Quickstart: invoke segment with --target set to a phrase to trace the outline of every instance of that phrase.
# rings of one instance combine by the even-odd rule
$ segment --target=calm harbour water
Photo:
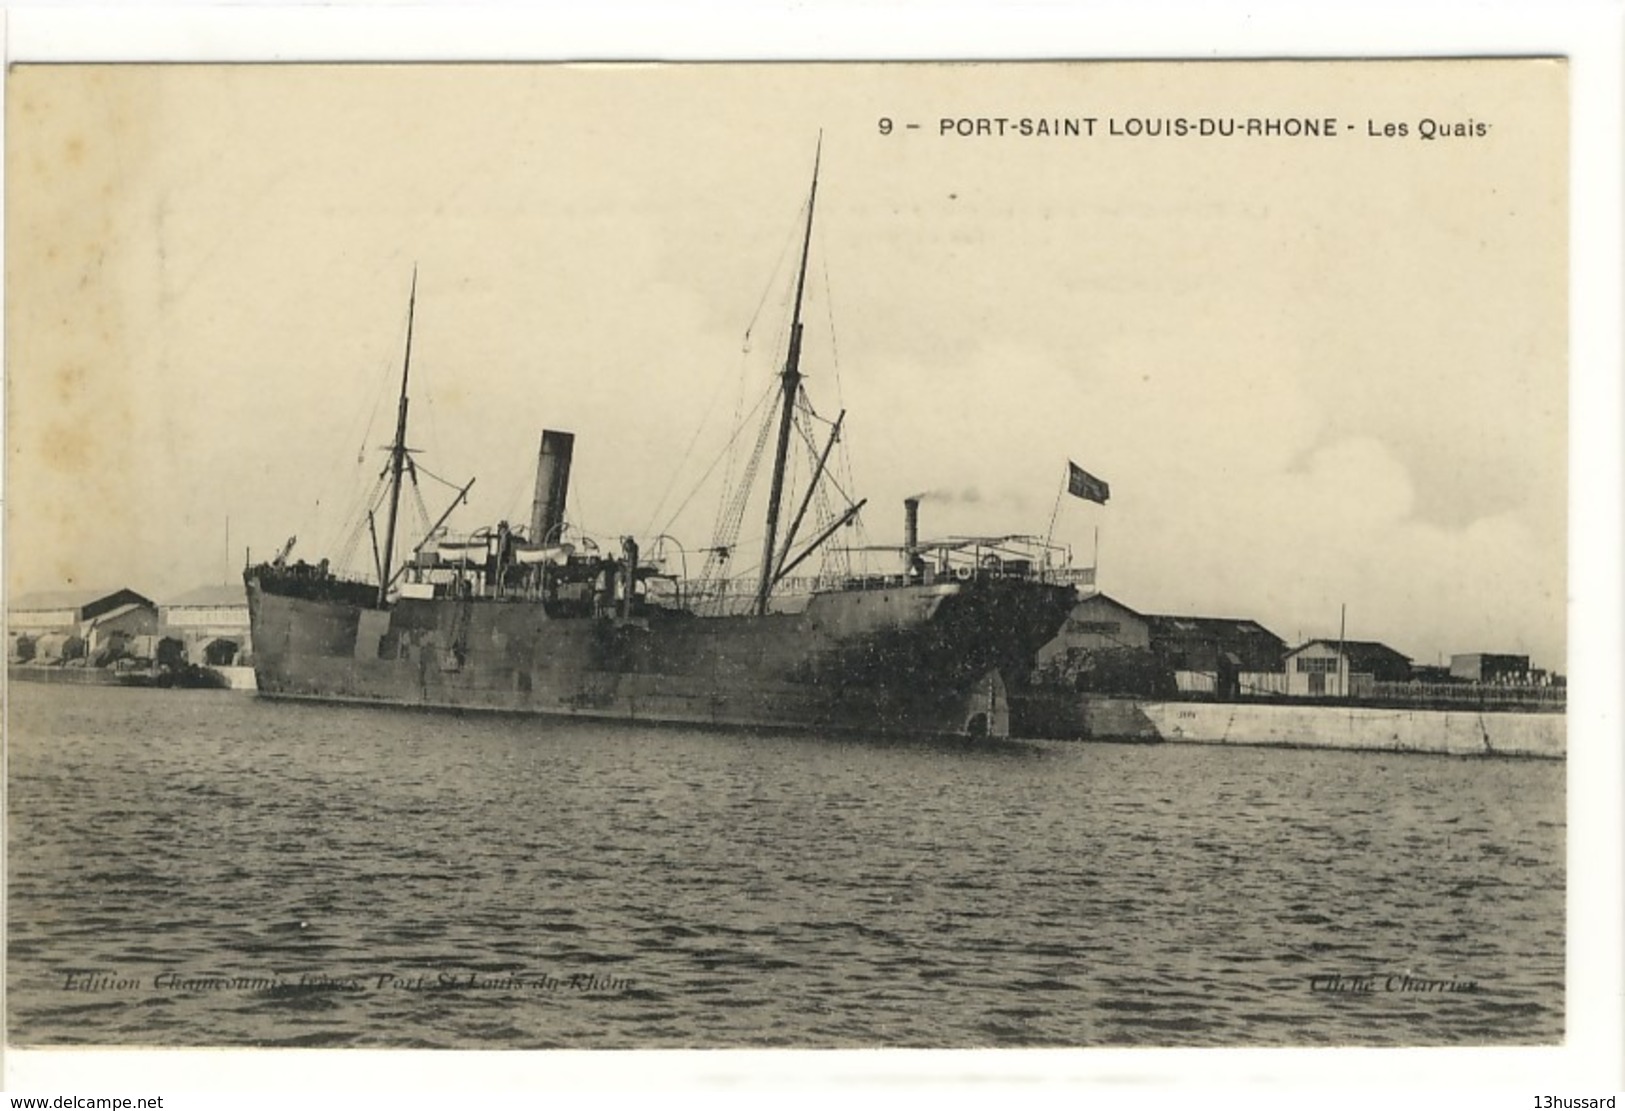
[[[13,1045],[478,1047],[1405,1045],[1555,1043],[1564,1035],[1564,763],[1327,751],[1046,743],[980,749],[280,704],[238,694],[13,685],[9,739],[9,1027]],[[1428,980],[1477,990],[1414,990]]]

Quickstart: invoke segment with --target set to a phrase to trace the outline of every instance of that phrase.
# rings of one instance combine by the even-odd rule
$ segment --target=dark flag
[[[1108,500],[1110,492],[1108,483],[1090,474],[1075,463],[1069,461],[1069,472],[1067,488],[1069,494],[1104,505]]]

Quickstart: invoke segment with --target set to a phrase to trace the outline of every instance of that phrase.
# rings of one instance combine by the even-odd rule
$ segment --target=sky
[[[333,555],[355,531],[348,511],[382,468],[406,343],[409,290],[417,273],[409,439],[423,468],[457,483],[477,479],[460,528],[527,518],[537,439],[543,427],[577,434],[569,518],[600,539],[667,531],[693,553],[708,543],[719,496],[714,483],[684,500],[776,373],[815,149],[822,158],[805,315],[807,392],[824,416],[846,409],[842,482],[864,498],[862,539],[898,542],[904,497],[921,492],[924,535],[1049,531],[1087,565],[1098,541],[1100,588],[1140,611],[1254,618],[1291,643],[1338,634],[1386,642],[1422,663],[1476,650],[1530,654],[1536,666],[1564,670],[1568,476],[1566,66],[1528,59],[1472,62],[713,65],[17,66],[7,81],[7,584],[12,591],[125,584],[158,599],[231,577],[297,534],[296,557]],[[1111,134],[1201,120],[1336,118],[1333,137]],[[1095,120],[1092,136],[998,136],[996,119]],[[1069,458],[1112,484],[1107,506],[1057,498]]]

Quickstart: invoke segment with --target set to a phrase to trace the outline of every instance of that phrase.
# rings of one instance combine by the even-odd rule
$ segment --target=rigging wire
[[[790,226],[783,241],[779,255],[764,286],[762,294],[744,333],[742,350],[747,354],[751,349],[751,338],[757,323],[772,291],[779,283],[779,275],[783,268],[785,259],[797,239],[797,234],[802,222],[801,215],[805,210],[806,204],[804,201],[797,211],[797,218]]]
[[[840,376],[840,363],[834,316],[832,287],[830,282],[827,256],[820,259],[824,279],[825,295],[824,307],[830,342],[831,369],[835,379],[837,401],[844,405],[844,392]]]
[[[425,445],[431,457],[436,457],[440,454],[441,442],[439,437],[436,417],[437,407],[435,403],[435,392],[431,387],[432,379],[423,379],[424,383],[422,391],[424,402],[424,408],[427,413],[429,429],[429,436]]]
[[[719,523],[713,538],[713,550],[725,553],[734,546],[757,472],[773,427],[771,410],[762,421],[755,444],[739,479],[719,516]]]
[[[811,511],[821,534],[839,518],[832,505],[831,489],[850,506],[855,503],[847,491],[852,485],[851,460],[844,443],[820,446],[817,425],[822,424],[834,435],[834,423],[816,414],[806,391],[798,390],[790,412],[793,429],[807,454],[806,463],[789,467],[783,477],[783,494]],[[774,423],[771,412],[762,422],[752,454],[731,491],[725,483],[723,510],[719,513],[711,550],[702,579],[702,592],[724,571],[727,560],[737,549],[738,536],[749,494],[753,485]],[[838,399],[844,392],[834,326],[832,289],[827,260],[821,258],[820,271],[825,292],[824,311],[831,343],[831,364]],[[844,570],[848,561],[844,551],[835,546],[825,546],[820,556],[826,573],[832,565]],[[745,350],[749,351],[751,337],[768,299],[765,292],[747,330]],[[787,348],[793,322],[781,315],[780,348]],[[819,460],[833,447],[840,447],[840,459],[825,462],[825,471],[819,472]],[[799,229],[811,198],[799,208],[796,225]],[[790,537],[783,538],[787,546],[779,558],[788,558]],[[757,406],[779,392],[771,388]],[[730,445],[728,474],[733,474],[732,449]],[[786,250],[781,250],[779,265],[775,267],[775,280]],[[786,289],[781,299],[787,304],[791,293]],[[861,530],[861,521],[854,518],[851,524]],[[736,566],[732,578],[745,574]]]
[[[384,395],[389,392],[393,377],[392,372],[395,368],[393,355],[384,354],[379,357],[379,370],[375,373],[378,380],[377,388],[373,392],[373,403],[361,431],[360,442],[357,452],[357,465],[363,464]]]
[[[655,523],[660,515],[712,414],[728,380],[721,377],[707,404],[704,412],[679,460],[671,470],[667,484],[650,514],[643,535],[653,535]],[[695,486],[702,484],[714,468],[714,462]],[[682,505],[686,506],[693,496],[692,491]],[[672,516],[673,521],[681,511],[680,507]],[[748,346],[749,329],[746,330],[746,342]],[[736,407],[736,425],[738,416]]]
[[[339,568],[351,569],[355,567],[354,558],[356,549],[359,545],[362,532],[366,525],[368,510],[375,511],[382,502],[387,480],[381,475],[369,495],[362,502],[353,516],[353,523],[339,548],[335,563]]]
[[[345,513],[340,519],[347,530],[338,546],[337,564],[342,567],[354,568],[353,557],[369,509],[376,509],[381,502],[386,477],[382,474],[373,480],[372,488],[356,488]]]
[[[579,484],[572,484],[566,495],[566,505],[563,519],[578,532],[585,536],[591,536],[590,532],[581,522],[587,519],[588,515],[582,506]],[[569,506],[572,502],[578,511],[574,514],[569,513]]]
[[[760,398],[748,414],[743,412],[746,385],[751,377],[747,353],[742,353],[741,360],[740,391],[734,424],[736,428],[741,430],[764,402],[770,398],[777,401],[780,391],[779,369],[775,369],[768,377],[769,384],[765,396]],[[781,293],[777,307],[783,311],[778,314],[779,325],[772,350],[776,353],[788,352],[791,323],[788,311],[793,294],[791,288],[784,288]],[[730,457],[727,470],[729,475],[733,475],[737,455]]]
[[[385,394],[394,394],[392,387],[401,366],[394,352],[381,350],[375,357],[370,409],[365,394],[361,397],[345,427],[340,444],[359,443],[354,463],[349,466],[334,466],[324,469],[311,512],[316,514],[316,527],[299,529],[301,535],[308,534],[320,540],[330,540],[334,529],[352,529],[356,524],[354,517],[369,498],[359,472],[365,468],[371,442]],[[318,512],[334,481],[347,474],[342,483],[350,492],[346,501],[347,511],[336,517]],[[404,312],[398,319],[403,331],[407,322]],[[329,549],[329,543],[320,543],[317,550]]]
[[[802,413],[805,419],[802,435],[809,454],[809,482],[818,479],[810,500],[815,525],[812,531],[820,535],[833,524],[837,516],[831,502],[830,490],[833,486],[849,507],[853,501],[827,469],[823,476],[817,476],[815,470],[822,452],[813,435],[812,422],[816,421],[829,427],[834,433],[834,422],[824,420],[813,409],[809,400],[803,395]],[[820,553],[821,575],[828,575],[833,572],[845,575],[846,560],[837,546],[825,543]]]
[[[774,424],[772,408],[760,422],[756,440],[735,481],[734,474],[743,433],[768,402],[779,394],[780,384],[776,377],[747,413],[744,408],[746,390],[739,389],[734,406],[734,432],[659,532],[668,532],[721,465],[723,469],[722,495],[713,529],[711,546],[699,582],[702,598],[712,585],[744,573],[735,568],[733,577],[726,574],[731,557],[737,551],[739,533]],[[759,323],[804,221],[810,199],[798,206],[796,218],[782,242],[780,252],[745,331],[741,349],[741,388],[746,380],[745,365]],[[716,406],[725,382],[720,382],[706,405],[704,413],[650,515],[644,534],[654,533],[654,524],[670,499],[678,476],[692,457],[694,449]],[[811,458],[806,481],[817,482],[815,467],[819,453],[813,421],[830,424],[814,412],[806,393],[799,390],[792,413],[793,425]],[[819,483],[817,513],[826,526],[833,518],[828,503],[828,492]],[[790,321],[781,314],[776,350],[787,349]],[[794,501],[796,472],[793,467],[785,476]],[[783,288],[779,300],[787,305],[791,292]],[[824,285],[829,287],[827,262],[823,267]],[[831,479],[844,498],[847,494]],[[837,369],[837,392],[840,387]]]
[[[763,309],[775,287],[780,287],[775,307],[780,310],[788,310],[793,293],[791,284],[777,281],[788,253],[796,241],[796,230],[800,224],[800,213],[805,211],[804,203],[798,210],[797,218],[789,227],[773,271],[764,287],[763,294],[745,332],[740,354],[738,386],[734,408],[733,427],[737,430],[729,442],[729,453],[724,475],[733,476],[738,460],[739,434],[763,402],[761,397],[747,414],[745,408],[748,382],[755,376],[751,356],[753,350],[752,339]],[[773,315],[778,323],[771,349],[774,353],[787,351],[790,320],[788,311],[778,311]],[[729,481],[725,479],[723,503],[727,501]],[[769,388],[769,396],[776,395],[777,388]],[[777,381],[776,369],[771,380]]]
[[[771,410],[762,421],[753,450],[738,484],[720,512],[700,582],[700,597],[706,597],[714,587],[717,591],[716,606],[720,608],[726,602],[721,588],[732,576],[727,574],[728,564],[738,545],[738,536],[751,490],[773,426]]]
[[[827,255],[822,255],[820,260],[825,294],[824,313],[829,335],[831,368],[835,383],[837,400],[844,407],[844,386],[841,376],[841,363],[835,319],[833,289],[830,277]],[[850,505],[852,499],[849,491],[856,488],[853,472],[851,456],[844,437],[838,451],[842,478],[838,479],[832,474],[831,481]],[[860,543],[867,544],[861,515],[853,520],[853,524],[859,531]]]
[[[833,430],[835,423],[817,415],[804,391],[800,396],[795,427],[808,453],[809,469],[815,469],[822,450],[815,437],[812,422],[817,422]],[[830,469],[826,462],[824,478],[849,505],[854,501],[847,489]],[[844,458],[844,436],[838,445]]]
[[[422,469],[413,464],[411,472],[414,503],[418,516],[416,533],[423,539],[420,543],[427,541],[432,520],[423,496],[422,490],[418,480],[418,471]]]
[[[526,474],[522,470],[517,472],[515,479],[507,495],[496,504],[506,508],[509,521],[517,521],[528,529],[532,507],[531,498],[526,498],[526,488],[533,489],[534,477]],[[533,542],[535,538],[529,537],[527,531],[527,539]]]
[[[458,491],[462,490],[462,485],[434,473],[414,461],[410,461],[415,473],[419,473],[440,483],[452,491]]]
[[[737,421],[734,433],[682,502],[674,511],[660,531],[669,532],[677,519],[697,495],[719,465],[731,452],[748,426],[748,422],[776,392],[776,386],[765,392],[748,414]],[[721,502],[726,505],[730,496],[731,485],[725,480]],[[713,526],[713,535],[719,529],[722,516],[719,512],[718,524]]]

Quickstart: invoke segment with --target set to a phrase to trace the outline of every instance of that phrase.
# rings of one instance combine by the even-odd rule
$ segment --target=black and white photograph
[[[1332,60],[15,64],[6,73],[6,1042],[11,1049],[627,1050],[1557,1048],[1571,1039],[1571,712],[1570,62],[1561,56]]]

